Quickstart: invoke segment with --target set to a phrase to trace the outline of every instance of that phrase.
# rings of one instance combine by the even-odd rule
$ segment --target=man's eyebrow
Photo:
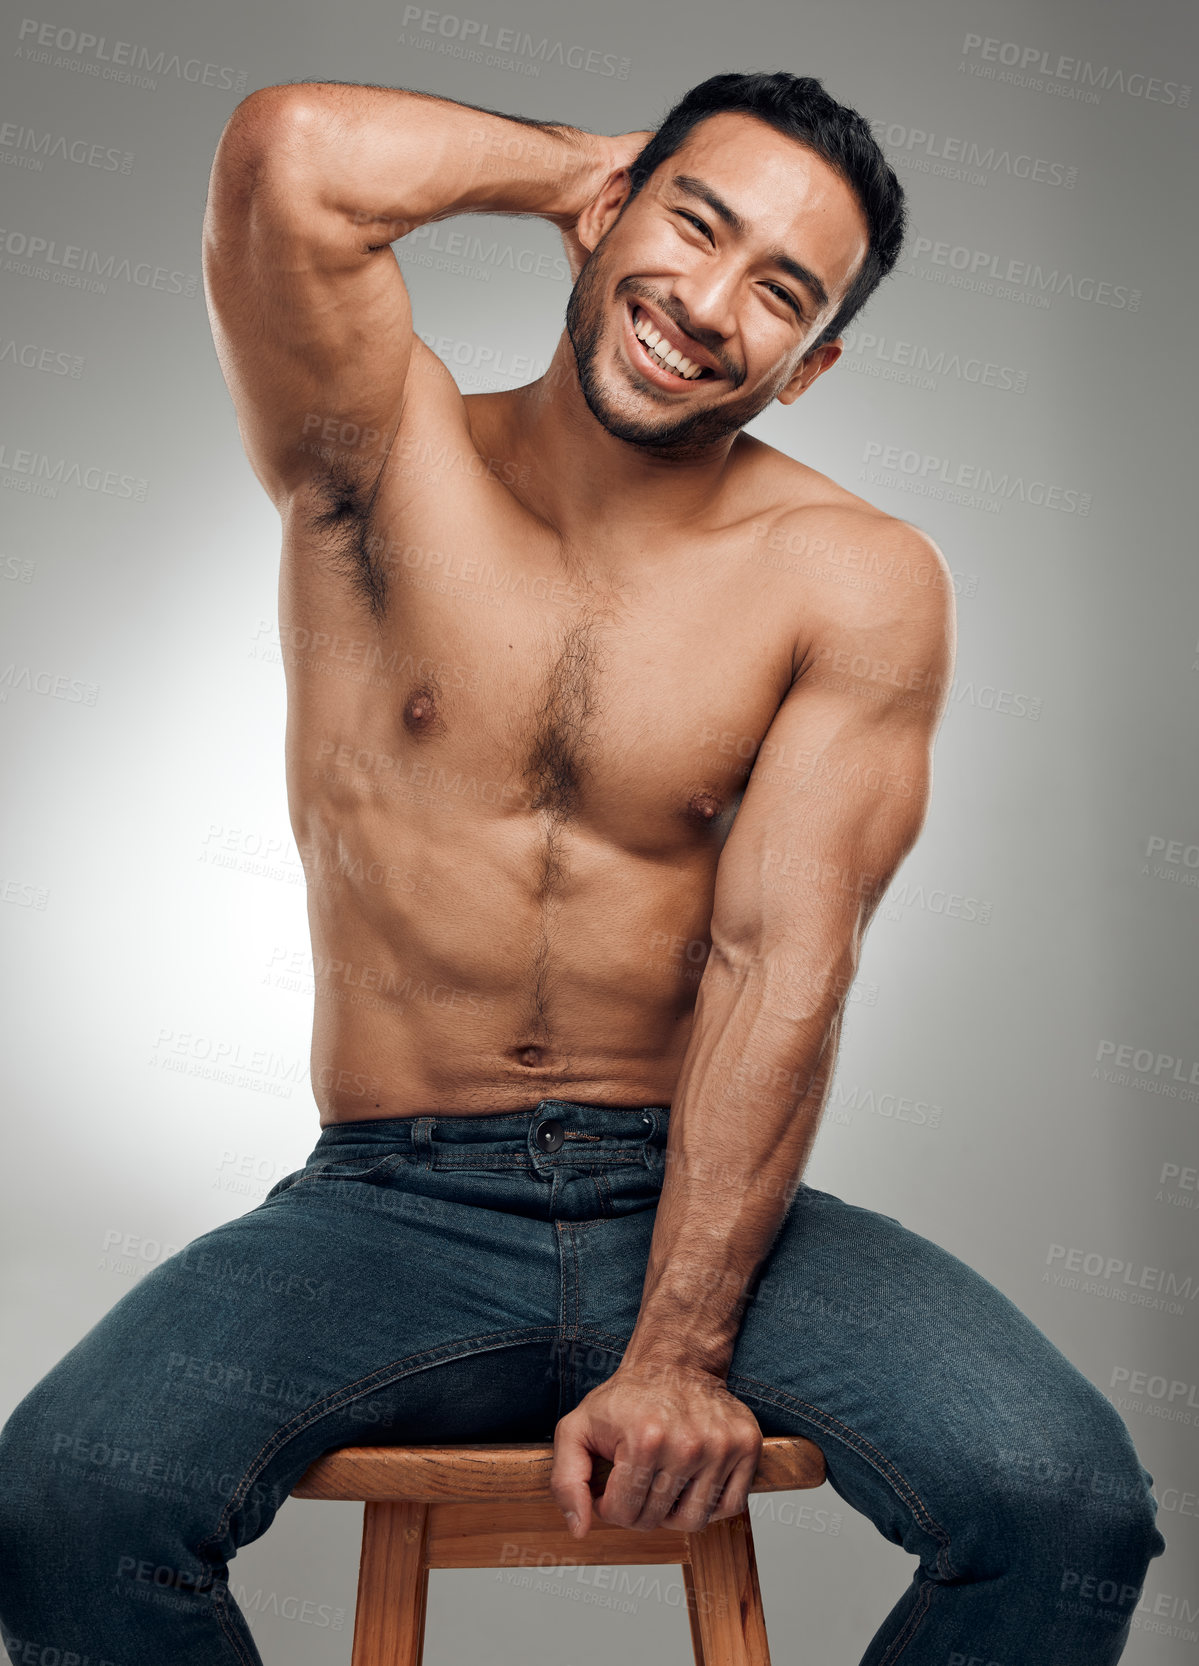
[[[677,173],[671,181],[674,187],[705,202],[722,221],[738,236],[745,236],[750,229],[744,219],[733,209],[709,186],[698,177]],[[826,288],[816,274],[782,250],[768,250],[768,259],[790,275],[797,283],[809,289],[816,298],[819,306],[827,305],[829,297]]]

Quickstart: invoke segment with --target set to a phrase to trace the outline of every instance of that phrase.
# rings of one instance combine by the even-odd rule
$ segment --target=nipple
[[[424,683],[414,690],[408,697],[403,710],[403,722],[411,734],[420,735],[436,732],[444,727],[438,707],[436,687],[431,683]]]
[[[708,825],[720,814],[722,806],[716,795],[710,791],[702,790],[692,794],[688,802],[685,813],[688,819],[698,825]]]

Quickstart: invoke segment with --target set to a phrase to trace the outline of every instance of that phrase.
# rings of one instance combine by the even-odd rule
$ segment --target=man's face
[[[626,191],[603,208],[593,226],[580,222],[580,238],[590,229],[600,233],[568,300],[566,322],[587,406],[608,432],[636,444],[678,456],[698,455],[740,429],[777,397],[787,404],[839,356],[840,345],[818,349],[805,364],[803,353],[832,319],[868,250],[866,219],[851,189],[820,157],[768,124],[744,113],[722,112],[697,124],[680,150],[663,162],[630,203]],[[688,379],[673,372],[637,335],[657,330],[662,350],[674,345],[702,371]],[[731,225],[715,203],[732,212],[739,224]]]

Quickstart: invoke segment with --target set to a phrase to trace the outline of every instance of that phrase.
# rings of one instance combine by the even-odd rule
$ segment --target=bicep
[[[308,126],[286,99],[253,96],[236,112],[224,131],[214,162],[204,223],[204,279],[214,339],[250,462],[276,501],[336,458],[353,474],[381,466],[401,416],[413,344],[411,306],[397,260],[389,244],[370,246],[382,234],[377,226],[356,225],[349,215],[323,201],[315,181]]]
[[[826,643],[783,701],[759,750],[746,791],[717,867],[711,933],[715,955],[733,966],[758,966],[784,980],[790,972],[842,987],[856,969],[862,935],[879,900],[922,829],[931,797],[933,739],[946,703],[952,664],[952,625],[946,622],[944,606],[925,607],[925,617],[907,628],[848,629]],[[897,633],[907,638],[898,656],[895,647]]]

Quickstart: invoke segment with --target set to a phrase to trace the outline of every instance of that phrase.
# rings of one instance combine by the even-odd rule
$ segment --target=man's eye
[[[801,308],[790,293],[777,284],[770,284],[766,286],[776,293],[783,302],[789,306],[799,319],[803,321],[804,315]],[[705,236],[710,236],[708,227],[697,217],[685,211],[675,210],[676,215],[695,227]]]
[[[706,225],[695,216],[683,211],[676,211],[680,217],[697,228],[702,233],[706,236],[708,235],[708,229]]]

